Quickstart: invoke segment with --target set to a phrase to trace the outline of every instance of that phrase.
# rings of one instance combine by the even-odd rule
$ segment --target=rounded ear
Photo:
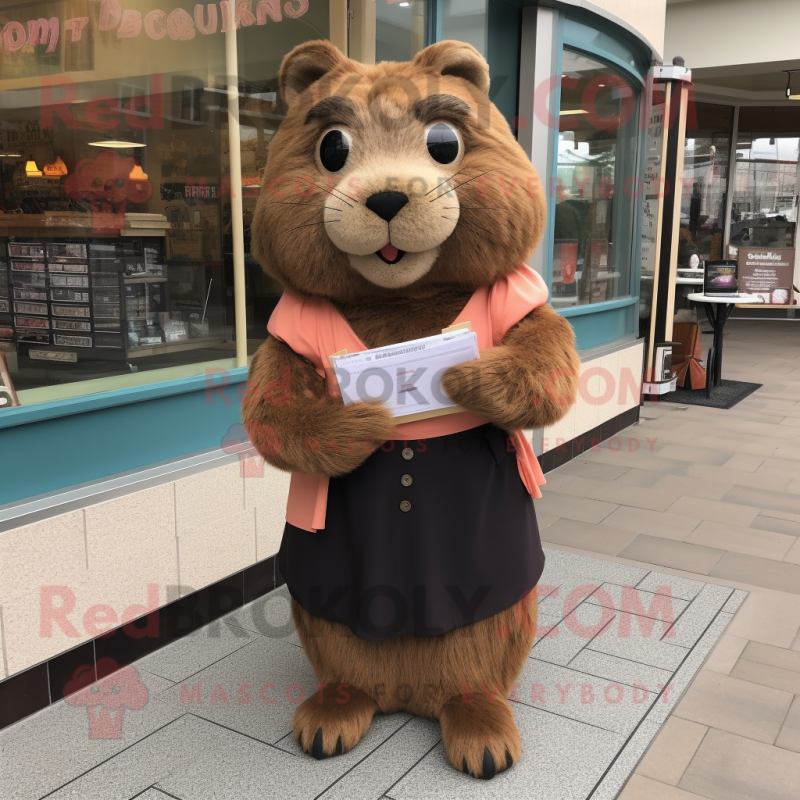
[[[433,44],[417,53],[413,60],[414,64],[422,68],[432,69],[442,75],[449,75],[461,78],[474,85],[483,93],[488,94],[490,82],[488,64],[481,54],[472,46],[463,42],[448,40]]]
[[[279,86],[281,95],[287,106],[291,106],[306,89],[325,75],[348,60],[333,44],[326,40],[315,40],[307,42],[296,47],[283,58],[279,74]]]

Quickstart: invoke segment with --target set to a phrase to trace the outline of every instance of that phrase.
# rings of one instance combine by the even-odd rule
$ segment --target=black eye
[[[434,124],[428,131],[427,136],[427,148],[430,155],[436,162],[443,164],[448,164],[453,162],[457,158],[459,151],[459,139],[455,130],[449,125],[442,123]]]
[[[347,160],[350,149],[350,138],[347,134],[340,130],[330,130],[323,138],[320,144],[320,159],[321,163],[325,169],[331,172],[337,172],[343,168]]]

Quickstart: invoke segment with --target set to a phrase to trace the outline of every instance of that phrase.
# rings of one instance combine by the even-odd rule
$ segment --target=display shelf
[[[163,343],[161,345],[143,346],[128,347],[128,357],[133,358],[179,352],[226,343],[224,336],[210,336],[206,337],[188,339],[184,341]]]

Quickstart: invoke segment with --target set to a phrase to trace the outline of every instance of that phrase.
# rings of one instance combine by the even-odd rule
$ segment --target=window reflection
[[[634,173],[637,136],[637,94],[631,85],[604,63],[566,48],[563,53],[555,195],[552,291],[552,302],[557,307],[601,302],[629,294],[633,225],[633,204],[639,193]]]

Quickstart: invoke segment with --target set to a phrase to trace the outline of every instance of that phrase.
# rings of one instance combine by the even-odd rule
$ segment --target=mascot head
[[[427,296],[448,288],[473,290],[513,271],[530,256],[545,226],[545,198],[535,171],[501,114],[488,98],[489,76],[487,62],[471,45],[453,41],[437,43],[419,52],[411,62],[364,65],[349,59],[325,40],[302,44],[286,56],[280,70],[280,92],[289,112],[272,141],[252,230],[252,250],[268,273],[296,292],[348,302],[372,296]]]

